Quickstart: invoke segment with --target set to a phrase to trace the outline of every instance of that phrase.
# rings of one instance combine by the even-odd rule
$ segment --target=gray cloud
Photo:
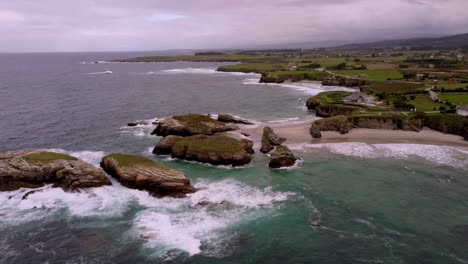
[[[52,0],[17,0],[0,2],[0,33],[2,37],[0,44],[0,51],[76,51],[113,50],[145,50],[199,48],[227,48],[244,46],[294,42],[307,42],[331,40],[349,40],[372,39],[460,33],[466,30],[468,23],[468,1],[464,0],[312,0],[201,0],[197,1],[189,0],[86,0],[74,1]]]

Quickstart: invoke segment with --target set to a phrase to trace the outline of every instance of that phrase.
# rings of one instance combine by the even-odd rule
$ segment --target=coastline
[[[287,138],[286,145],[291,144],[313,144],[334,143],[357,142],[372,144],[390,144],[394,143],[407,144],[415,144],[438,145],[464,147],[468,147],[468,141],[466,141],[460,136],[449,134],[445,134],[425,127],[424,129],[419,132],[410,131],[354,128],[347,134],[342,134],[330,131],[326,132],[322,132],[322,138],[318,139],[312,138],[309,132],[311,121],[306,121],[302,122],[295,122],[279,124],[263,124],[271,127],[281,137]],[[253,128],[243,127],[239,132],[250,134],[250,138],[258,143],[261,140],[263,125]]]

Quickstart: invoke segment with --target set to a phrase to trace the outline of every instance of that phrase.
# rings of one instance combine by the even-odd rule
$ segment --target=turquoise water
[[[22,148],[45,148],[72,154],[96,165],[106,153],[123,152],[149,156],[183,172],[202,190],[185,199],[153,198],[142,192],[125,188],[113,180],[113,186],[94,189],[83,193],[68,193],[47,187],[21,201],[24,190],[0,193],[0,263],[467,263],[468,257],[468,150],[462,147],[434,146],[410,144],[375,144],[353,143],[312,145],[300,144],[289,145],[303,161],[295,167],[287,170],[269,170],[267,155],[256,154],[252,163],[244,168],[221,168],[152,156],[149,151],[159,139],[149,135],[152,126],[126,128],[125,122],[158,118],[186,112],[214,113],[227,112],[255,120],[263,125],[275,120],[312,118],[313,114],[303,110],[304,99],[323,88],[312,85],[301,87],[259,85],[252,83],[256,76],[217,74],[211,71],[217,64],[112,64],[82,65],[79,61],[105,59],[113,54],[68,55],[41,58],[32,62],[47,62],[47,67],[33,67],[35,63],[21,63],[16,67],[2,65],[0,89],[2,104],[1,151]],[[34,79],[10,74],[23,68]],[[210,205],[201,208],[199,201],[208,201]],[[112,70],[113,74],[87,74]],[[27,61],[32,58],[15,58]]]

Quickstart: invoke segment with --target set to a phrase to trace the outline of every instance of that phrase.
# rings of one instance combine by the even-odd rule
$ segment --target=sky
[[[0,0],[0,52],[71,51],[120,51],[235,48],[274,44],[302,42],[318,42],[332,40],[356,42],[373,39],[387,39],[455,34],[468,32],[468,0]]]

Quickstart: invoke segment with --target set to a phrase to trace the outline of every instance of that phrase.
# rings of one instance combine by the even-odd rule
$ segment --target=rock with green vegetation
[[[430,128],[440,132],[445,133],[453,134],[461,136],[466,140],[468,140],[468,117],[461,116],[453,114],[429,114],[425,122],[425,125]]]
[[[364,80],[355,78],[349,78],[347,77],[334,75],[333,77],[327,78],[322,81],[322,85],[327,86],[335,86],[354,87],[359,87],[368,83]]]
[[[253,143],[247,139],[239,140],[225,136],[215,135],[210,136],[204,135],[195,135],[176,140],[171,150],[172,157],[186,160],[212,164],[213,165],[223,165],[242,166],[248,164],[251,160],[251,155],[253,152]]]
[[[201,134],[208,135],[212,135],[219,132],[223,132],[230,131],[238,129],[236,126],[228,125],[224,123],[211,118],[211,117],[204,115],[194,114],[185,115],[177,116],[160,121],[157,127],[152,133],[154,135],[162,136],[164,137],[169,135],[188,136],[196,135]]]
[[[96,187],[111,184],[102,170],[95,167],[90,164],[71,156],[59,153],[49,152],[37,150],[19,150],[0,153],[0,191],[6,191],[15,190],[23,187],[28,188],[35,188],[43,186],[46,184],[53,184],[54,187],[60,187],[66,191],[77,191],[83,188]]]
[[[323,92],[319,94],[308,99],[306,103],[307,108],[316,112],[316,115],[320,117],[328,117],[340,115],[350,116],[366,109],[365,107],[360,105],[346,104],[344,102],[344,97],[351,95],[350,92],[335,91],[331,92]]]
[[[285,142],[286,140],[285,138],[281,138],[274,132],[272,128],[268,127],[264,127],[263,132],[262,139],[262,143],[260,151],[263,153],[268,153],[274,149],[274,146],[278,146]]]
[[[172,147],[175,143],[177,141],[183,138],[184,137],[178,136],[174,136],[170,135],[165,137],[158,143],[156,145],[153,150],[153,154],[160,155],[170,155],[172,152]]]
[[[235,117],[231,115],[227,114],[219,114],[217,120],[221,122],[228,123],[235,123],[249,125],[253,125],[253,123],[247,120]]]
[[[170,168],[144,157],[132,155],[113,153],[102,158],[101,167],[110,175],[118,180],[124,186],[141,190],[147,190],[152,196],[161,197],[167,196],[172,197],[184,197],[188,194],[197,191],[191,184],[189,179],[181,172]]]
[[[296,164],[297,159],[294,154],[288,147],[279,144],[271,154],[270,156],[269,167],[271,168],[275,168],[290,167]]]
[[[311,124],[310,133],[311,134],[313,138],[320,138],[321,136],[321,131],[335,131],[340,133],[341,134],[347,134],[352,129],[352,125],[349,120],[350,119],[346,116],[335,116],[333,117],[317,120]]]

